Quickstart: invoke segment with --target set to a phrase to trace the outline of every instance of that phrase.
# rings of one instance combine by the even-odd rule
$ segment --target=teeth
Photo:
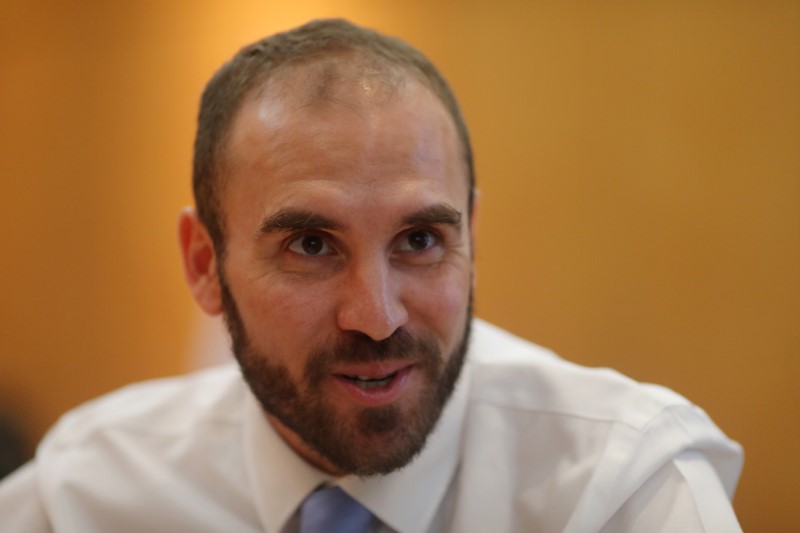
[[[377,380],[371,379],[365,381],[360,379],[355,380],[355,383],[361,388],[366,390],[376,388],[383,387],[389,384],[393,376],[390,376],[385,378]]]
[[[390,383],[397,373],[393,373],[389,375],[381,378],[373,378],[366,376],[345,376],[358,386],[364,390],[375,388],[384,387]]]

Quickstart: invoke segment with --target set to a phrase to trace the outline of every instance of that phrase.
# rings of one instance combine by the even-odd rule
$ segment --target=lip
[[[350,365],[336,369],[336,372],[332,374],[333,380],[340,392],[351,401],[366,407],[377,407],[390,404],[398,400],[411,384],[411,378],[416,365],[407,361],[397,362],[389,362],[373,363],[358,365]],[[367,389],[363,389],[345,376],[358,376],[376,379],[392,374],[396,374],[386,386]]]

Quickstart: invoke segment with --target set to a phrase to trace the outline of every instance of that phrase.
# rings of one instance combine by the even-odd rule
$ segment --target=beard
[[[232,348],[246,382],[264,410],[291,430],[341,472],[365,477],[390,473],[408,464],[423,448],[456,384],[464,363],[469,340],[472,312],[472,295],[471,291],[464,321],[464,334],[454,349],[445,359],[432,336],[414,336],[401,327],[385,340],[377,341],[359,332],[343,332],[337,340],[310,352],[300,383],[293,379],[285,366],[275,362],[269,353],[262,352],[253,347],[224,276],[220,273],[223,314],[232,342]],[[346,413],[334,408],[319,391],[330,376],[333,368],[339,364],[374,362],[383,360],[406,360],[413,362],[422,379],[422,386],[413,401],[377,407],[362,408]]]

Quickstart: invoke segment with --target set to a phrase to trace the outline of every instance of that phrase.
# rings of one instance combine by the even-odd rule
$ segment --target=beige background
[[[408,39],[437,61],[456,89],[473,133],[482,198],[478,259],[478,314],[584,364],[615,367],[638,379],[666,384],[700,404],[747,450],[746,466],[735,504],[746,531],[800,531],[797,508],[800,349],[800,3],[795,1],[531,2],[497,1],[273,1],[77,2],[4,0],[0,8],[0,225],[3,229],[0,269],[0,403],[18,417],[34,441],[67,408],[133,380],[180,372],[190,366],[196,315],[179,268],[174,226],[178,208],[189,201],[189,165],[196,103],[203,84],[217,66],[245,42],[316,16],[342,15]]]

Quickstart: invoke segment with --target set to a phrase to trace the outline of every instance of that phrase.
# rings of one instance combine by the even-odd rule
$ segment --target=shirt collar
[[[260,405],[247,386],[243,383],[247,390],[245,396],[243,434],[245,463],[253,491],[252,497],[260,519],[266,533],[280,533],[305,497],[318,485],[329,480],[329,476],[307,463],[296,454],[271,427]]]
[[[437,424],[421,453],[405,467],[388,475],[363,478],[348,476],[337,480],[310,465],[297,455],[270,426],[261,407],[248,389],[246,395],[243,434],[245,459],[253,491],[253,498],[262,524],[267,533],[279,533],[308,494],[322,483],[337,484],[368,509],[384,523],[400,533],[426,531],[436,513],[457,467],[460,455],[460,434],[467,402],[467,362],[462,375]]]

